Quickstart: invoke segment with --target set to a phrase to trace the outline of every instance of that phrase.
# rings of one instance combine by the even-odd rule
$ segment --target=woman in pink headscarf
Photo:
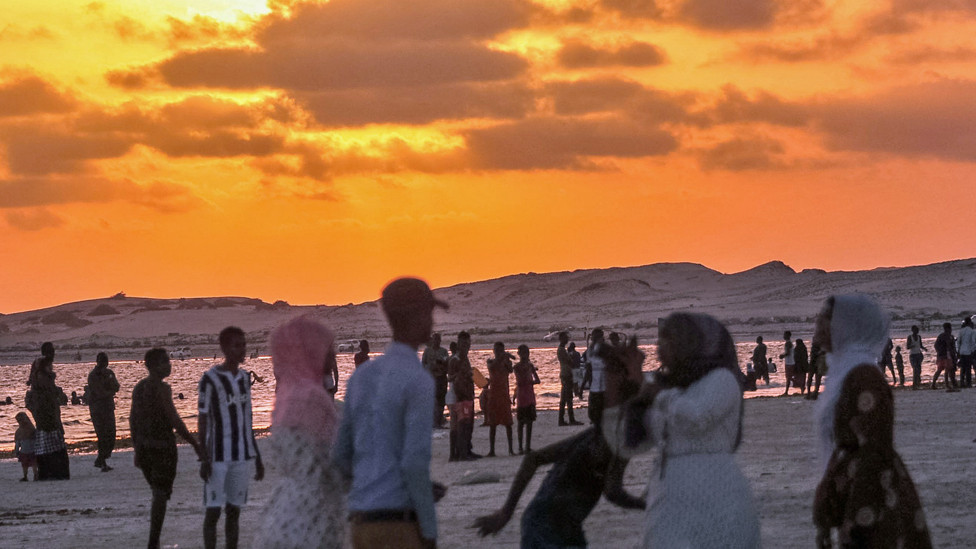
[[[272,420],[272,447],[277,457],[272,462],[280,478],[272,492],[257,545],[266,548],[338,548],[345,546],[345,503],[339,475],[332,469],[329,454],[337,432],[338,418],[331,391],[334,383],[331,373],[335,358],[333,348],[334,334],[322,324],[307,315],[286,322],[272,334],[270,343],[276,386],[276,394]]]

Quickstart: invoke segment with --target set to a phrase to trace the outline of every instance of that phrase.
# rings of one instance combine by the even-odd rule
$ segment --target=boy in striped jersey
[[[264,467],[252,430],[250,374],[239,367],[246,360],[246,343],[244,331],[236,327],[228,327],[221,331],[218,342],[226,359],[203,374],[198,387],[199,396],[198,403],[200,444],[210,459],[202,463],[200,474],[204,482],[204,503],[206,510],[203,532],[205,549],[214,549],[216,545],[216,528],[221,512],[221,507],[226,507],[225,537],[227,549],[236,549],[238,544],[240,511],[247,498],[249,460],[255,460],[256,470],[255,480],[263,480]]]

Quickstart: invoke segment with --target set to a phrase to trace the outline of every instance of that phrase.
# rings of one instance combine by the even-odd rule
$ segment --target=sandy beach
[[[0,545],[46,547],[137,547],[146,544],[150,492],[140,472],[132,466],[131,451],[119,451],[110,460],[115,470],[104,474],[92,466],[94,455],[72,455],[72,480],[59,482],[22,483],[19,463],[9,460],[0,463]],[[971,547],[970,510],[976,506],[976,495],[968,468],[972,461],[976,431],[973,419],[976,390],[953,394],[930,390],[915,391],[896,389],[896,444],[920,492],[935,547]],[[764,547],[809,547],[815,540],[810,511],[819,472],[815,457],[811,423],[813,402],[793,397],[749,399],[745,409],[745,434],[737,458],[750,482],[760,506]],[[475,462],[447,463],[447,431],[435,430],[432,477],[450,486],[447,496],[437,505],[441,547],[518,547],[520,513],[537,488],[546,470],[540,470],[524,495],[512,521],[498,536],[481,541],[469,526],[475,518],[501,507],[519,462],[519,457],[486,458]],[[202,546],[201,483],[190,447],[182,445],[180,467],[162,538],[165,547],[195,548]],[[591,547],[632,547],[639,541],[643,513],[621,510],[602,500],[584,525]],[[268,478],[251,484],[250,500],[242,516],[242,547],[251,547],[277,473],[270,456]],[[535,426],[533,445],[537,448],[579,431],[583,427],[556,427],[556,412],[541,412]],[[649,453],[632,461],[625,478],[626,487],[633,493],[642,493],[654,459]],[[499,484],[455,485],[468,471],[496,471],[502,476]],[[488,428],[477,427],[473,438],[476,452],[487,451]]]

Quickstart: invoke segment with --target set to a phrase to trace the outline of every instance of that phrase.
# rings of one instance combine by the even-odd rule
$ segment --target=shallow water
[[[184,399],[175,401],[177,409],[191,430],[196,430],[196,409],[197,384],[203,372],[216,363],[212,358],[173,360],[173,371],[167,381],[172,387],[174,396],[183,393]],[[0,366],[0,401],[10,395],[15,405],[0,406],[0,450],[11,450],[16,427],[15,414],[22,410],[29,365]],[[542,383],[536,386],[537,405],[538,409],[558,409],[560,385],[558,377],[559,369],[555,348],[539,348],[531,350],[530,358],[538,369]],[[264,378],[264,382],[252,386],[252,408],[255,428],[269,426],[274,397],[274,379],[270,357],[260,357],[248,360],[243,367]],[[132,389],[138,381],[147,376],[143,364],[130,361],[110,363],[122,387],[116,398],[116,412],[119,437],[128,434],[128,418]],[[87,405],[69,405],[61,407],[66,439],[69,443],[95,439]],[[73,391],[83,394],[88,374],[95,364],[83,363],[55,364],[58,385],[69,395]],[[783,361],[776,358],[777,372],[772,374],[769,387],[760,382],[758,391],[745,393],[746,398],[781,395],[785,386]],[[344,398],[345,382],[354,370],[352,354],[342,353],[337,358],[340,374],[339,400]],[[933,349],[934,337],[923,340],[929,351],[923,366],[923,380],[929,380],[936,369]],[[471,350],[471,364],[487,374],[486,361],[491,355],[491,350]],[[655,345],[640,346],[647,355],[643,370],[648,371],[658,368]],[[750,358],[755,344],[750,342],[737,344],[738,358],[743,369]],[[776,357],[782,352],[782,341],[767,342],[769,356]],[[910,385],[911,370],[905,353],[906,376]],[[576,407],[584,405],[584,401],[574,400]],[[514,390],[514,378],[509,382]],[[515,344],[509,350],[514,353]]]

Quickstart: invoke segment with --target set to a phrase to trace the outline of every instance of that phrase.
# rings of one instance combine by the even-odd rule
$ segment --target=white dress
[[[255,546],[264,549],[295,549],[304,548],[337,549],[346,547],[346,530],[345,489],[340,476],[331,463],[328,445],[294,429],[280,428],[274,430],[270,439],[273,456],[269,461],[276,470],[278,479],[264,514],[263,524]]]
[[[661,391],[643,417],[643,424],[656,448],[663,453],[657,469],[653,471],[649,482],[643,547],[657,549],[760,548],[760,530],[757,508],[749,484],[736,463],[733,455],[740,426],[742,396],[733,373],[725,369],[715,369],[686,389],[673,388]],[[615,438],[611,432],[607,438]]]

